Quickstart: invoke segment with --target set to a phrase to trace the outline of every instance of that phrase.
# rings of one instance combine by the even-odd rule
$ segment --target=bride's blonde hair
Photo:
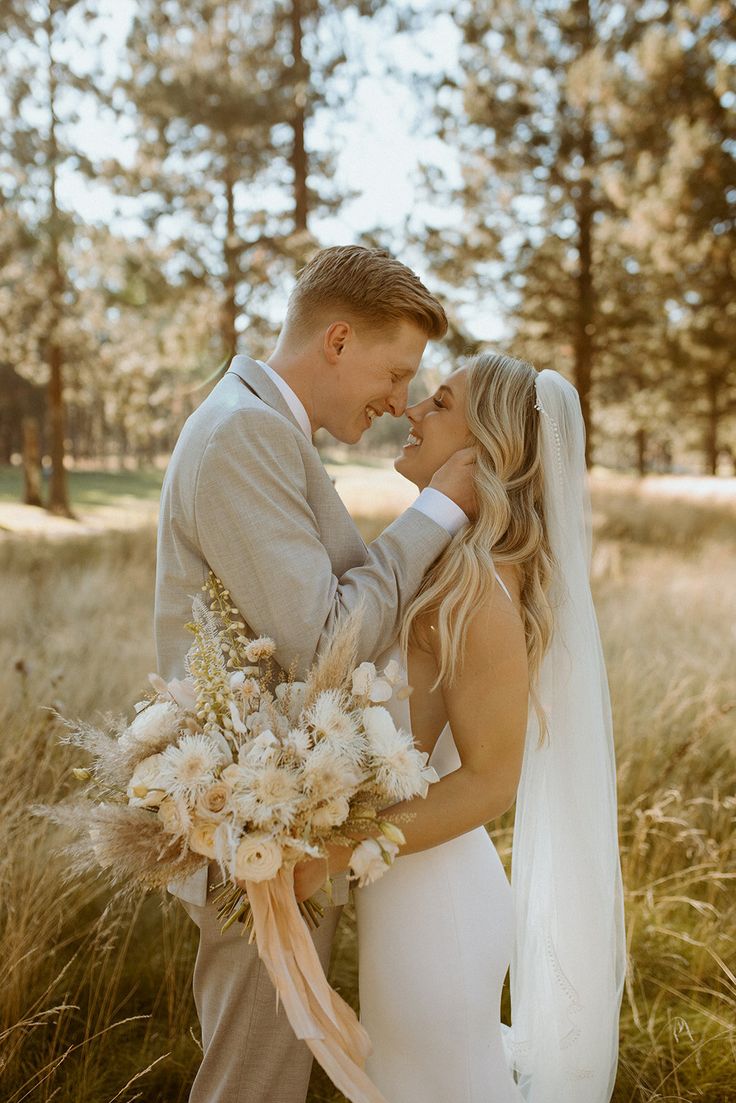
[[[476,489],[478,512],[476,521],[459,534],[429,570],[416,597],[408,606],[399,641],[403,652],[417,637],[417,620],[423,614],[436,613],[439,642],[439,671],[433,690],[442,682],[451,683],[463,664],[468,621],[496,584],[493,564],[514,564],[521,572],[520,602],[527,652],[531,695],[543,735],[546,727],[534,690],[538,672],[552,634],[552,614],[547,595],[551,578],[552,560],[543,514],[543,473],[541,467],[539,425],[535,388],[536,368],[521,359],[486,351],[469,360],[466,384],[465,417],[476,451]]]

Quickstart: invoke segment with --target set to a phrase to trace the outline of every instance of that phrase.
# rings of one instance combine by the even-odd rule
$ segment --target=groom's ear
[[[329,363],[336,364],[340,358],[344,350],[348,340],[352,333],[352,327],[346,322],[333,322],[324,333],[323,349],[324,353]]]

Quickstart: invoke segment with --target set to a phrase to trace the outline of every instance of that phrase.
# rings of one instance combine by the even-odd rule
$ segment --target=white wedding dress
[[[501,990],[510,960],[514,934],[512,891],[499,856],[483,826],[422,852],[397,857],[392,867],[374,883],[354,890],[358,932],[360,1017],[374,1048],[366,1063],[366,1071],[389,1103],[522,1103],[523,1097],[509,1070],[504,1051],[500,1019]],[[441,779],[462,765],[448,725],[440,734],[429,761]],[[409,701],[392,699],[387,705],[396,725],[410,731]],[[380,671],[390,659],[403,659],[395,646],[376,660]]]

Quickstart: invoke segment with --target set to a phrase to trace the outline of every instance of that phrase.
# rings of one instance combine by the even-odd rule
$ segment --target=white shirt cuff
[[[415,502],[410,507],[418,510],[437,523],[453,536],[469,523],[469,519],[463,510],[453,501],[443,493],[432,487],[426,487],[419,495]]]

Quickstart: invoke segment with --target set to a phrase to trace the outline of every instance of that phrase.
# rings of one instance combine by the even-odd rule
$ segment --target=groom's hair
[[[403,319],[412,322],[434,341],[441,338],[447,333],[448,321],[442,305],[427,289],[415,273],[385,250],[358,246],[339,246],[324,249],[317,253],[300,272],[287,309],[286,324],[291,333],[302,335],[314,328],[328,310],[342,312],[381,331],[392,331]]]

